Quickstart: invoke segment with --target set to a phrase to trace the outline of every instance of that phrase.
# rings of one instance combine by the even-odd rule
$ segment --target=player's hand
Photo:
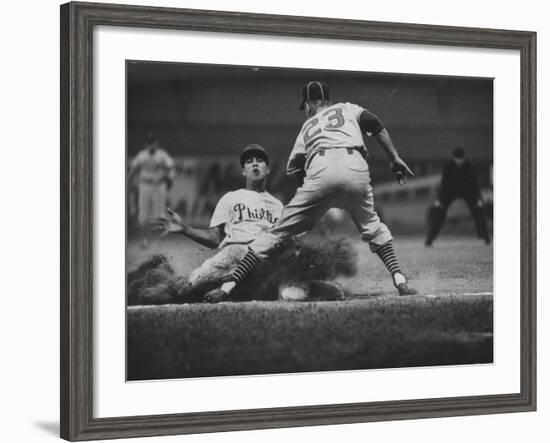
[[[175,212],[169,208],[166,208],[167,216],[158,217],[151,223],[150,227],[152,231],[159,233],[163,236],[172,233],[181,232],[183,229],[183,224],[180,216]]]
[[[415,175],[406,163],[398,156],[391,164],[392,170],[396,176],[399,185],[405,184],[407,175],[413,176]]]

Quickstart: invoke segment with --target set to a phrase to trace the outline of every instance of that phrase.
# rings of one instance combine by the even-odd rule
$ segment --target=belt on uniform
[[[348,153],[349,154],[351,155],[356,148],[346,147],[348,148],[320,148],[322,149],[313,154],[313,156],[317,154],[321,155],[319,156],[323,156],[325,155],[325,151],[329,149],[346,149]]]
[[[346,149],[348,154],[351,155],[356,151],[360,151],[361,147],[339,147],[337,148],[320,148],[311,155],[310,156],[306,161],[305,170],[308,167],[312,159],[317,155],[321,156],[321,157],[325,155],[325,151],[330,150],[342,149]]]

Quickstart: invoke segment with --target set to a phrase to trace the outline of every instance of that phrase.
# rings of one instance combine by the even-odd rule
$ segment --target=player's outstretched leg
[[[401,270],[394,248],[392,239],[390,240],[375,251],[382,261],[392,276],[394,284],[398,291],[400,296],[404,296],[417,294],[417,290],[408,284],[407,280]]]
[[[247,253],[241,260],[237,266],[225,280],[226,280],[220,287],[212,290],[205,294],[204,301],[211,303],[216,303],[224,300],[228,298],[229,294],[235,287],[238,284],[245,280],[258,266],[261,260],[259,256],[251,249],[249,248]]]
[[[244,281],[257,267],[261,260],[259,256],[251,249],[249,249],[244,257],[233,271],[231,274],[231,279],[237,283]]]

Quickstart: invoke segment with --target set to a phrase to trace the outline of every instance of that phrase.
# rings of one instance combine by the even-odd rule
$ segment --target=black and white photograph
[[[550,8],[533,0],[514,5],[466,0],[452,5],[431,0],[374,2],[300,0],[261,2],[246,0],[87,0],[83,2],[34,0],[6,3],[2,29],[4,134],[2,246],[5,282],[2,288],[2,441],[15,443],[72,441],[178,443],[408,443],[547,442],[550,417],[550,385],[538,376],[550,372],[550,305],[545,270],[550,264],[550,235],[542,228],[550,223],[550,176],[543,167],[550,162],[550,134],[543,123],[550,120]]]
[[[126,60],[126,369],[127,381],[484,364],[493,364],[493,149],[493,78],[248,66]]]

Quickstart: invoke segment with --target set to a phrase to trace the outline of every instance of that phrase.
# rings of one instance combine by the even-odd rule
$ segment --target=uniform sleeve
[[[143,157],[142,152],[139,152],[134,158],[131,163],[131,168],[132,170],[137,168],[141,166],[142,159]]]
[[[306,153],[305,146],[302,135],[302,129],[296,139],[296,140],[293,148],[289,157],[287,165],[287,175],[291,175],[303,171],[305,165],[305,161]]]
[[[210,224],[211,228],[225,224],[230,221],[231,201],[231,192],[221,197],[217,204],[211,219]]]
[[[362,132],[366,133],[370,136],[377,134],[384,129],[384,125],[378,116],[368,110],[364,109],[362,113],[360,114],[359,119],[359,125]]]
[[[351,103],[347,102],[346,101],[345,106],[355,120],[359,122],[361,114],[366,110],[362,107],[358,105]]]

